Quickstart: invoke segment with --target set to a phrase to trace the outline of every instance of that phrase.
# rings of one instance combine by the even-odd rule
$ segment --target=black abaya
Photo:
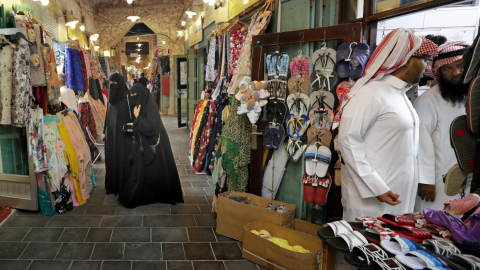
[[[132,107],[141,105],[139,115],[135,120],[133,126],[134,139],[133,156],[133,168],[129,178],[123,190],[119,195],[118,199],[126,208],[133,208],[137,206],[155,203],[168,203],[175,204],[184,202],[181,187],[180,180],[167,133],[161,119],[158,107],[146,87],[141,84],[135,84],[130,91],[132,97],[130,105]]]
[[[128,100],[127,102],[128,89],[124,82],[123,76],[114,73],[110,78],[111,83],[110,88],[110,95],[105,124],[105,160],[106,168],[105,185],[107,194],[119,194],[122,190],[130,174],[132,166],[130,157],[133,147],[133,143],[132,134],[124,131],[123,126],[128,123],[133,123],[130,115],[134,116],[129,111]]]

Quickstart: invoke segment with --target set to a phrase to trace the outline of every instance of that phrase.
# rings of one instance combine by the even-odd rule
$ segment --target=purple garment
[[[75,91],[84,90],[84,79],[83,81],[84,76],[82,70],[82,61],[80,52],[78,50],[70,48],[66,48],[65,74],[67,78],[67,82],[66,83],[67,87]]]

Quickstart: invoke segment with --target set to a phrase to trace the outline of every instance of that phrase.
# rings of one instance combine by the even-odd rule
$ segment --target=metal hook
[[[382,35],[382,39],[386,38],[385,37],[385,26],[384,24]]]

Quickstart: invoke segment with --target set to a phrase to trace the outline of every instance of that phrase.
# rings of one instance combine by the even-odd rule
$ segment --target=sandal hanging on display
[[[346,43],[344,43],[339,46],[337,50],[337,64],[336,64],[338,76],[341,78],[348,78],[350,74],[350,66],[351,56],[353,52],[352,44]]]
[[[288,115],[286,119],[287,135],[288,136],[294,139],[301,139],[305,133],[305,132],[308,128],[309,124],[309,120],[307,116],[305,115],[300,116],[302,117],[296,117],[295,115],[291,114],[289,115]]]
[[[305,172],[302,178],[303,186],[303,198],[306,203],[311,203],[314,201],[315,193],[316,177],[314,176],[310,176]]]
[[[322,42],[322,47],[314,52],[312,58],[314,65],[313,64],[314,69],[319,71],[326,77],[328,77],[335,69],[336,58],[337,52],[333,49],[326,47],[326,42]]]
[[[294,94],[299,93],[304,94],[308,96],[309,95],[310,85],[308,81],[305,77],[291,77],[288,81],[288,86],[289,92],[290,94]]]
[[[309,145],[311,146],[308,146],[305,152],[304,159],[305,157],[305,171],[308,176],[314,176],[316,175],[316,171],[315,171],[317,160],[316,161],[316,156],[317,148],[313,145]]]
[[[303,138],[296,140],[293,143],[293,152],[290,159],[289,160],[294,163],[298,161],[307,147],[308,143],[308,142],[305,136]]]
[[[467,123],[469,131],[475,134],[479,134],[480,130],[479,124],[480,122],[480,77],[476,77],[470,84],[469,90],[467,98],[466,107]]]
[[[322,178],[326,177],[329,166],[331,159],[331,152],[329,148],[325,146],[321,146],[317,149],[316,156],[317,161],[316,168],[316,173],[317,177]],[[330,188],[331,183],[331,179],[329,175],[328,178],[330,179],[328,188]]]
[[[351,56],[350,67],[349,77],[352,78],[356,79],[362,77],[364,72],[365,67],[370,55],[370,49],[368,45],[364,43],[358,43],[355,48]]]
[[[316,204],[321,206],[325,204],[327,199],[330,188],[332,184],[332,180],[329,174],[328,173],[325,177],[321,178],[317,178],[317,187],[315,191],[315,198],[314,200]]]
[[[346,81],[343,81],[337,86],[336,90],[337,96],[339,100],[340,106],[347,98],[347,96],[350,92],[350,83]]]
[[[246,90],[249,89],[248,87],[251,81],[251,78],[249,76],[245,76],[241,81],[239,85],[239,90],[237,94],[235,96],[236,99],[240,101],[242,100],[242,96],[244,95]]]
[[[269,100],[266,109],[266,115],[267,121],[272,122],[275,120],[276,123],[283,124],[285,121],[285,119],[288,114],[288,109],[285,103],[281,101],[271,100]]]
[[[454,119],[451,125],[450,130],[450,141],[453,148],[459,165],[464,172],[468,174],[473,172],[473,163],[477,139],[476,135],[468,131],[467,118],[465,114]]]
[[[265,130],[264,140],[264,144],[265,148],[269,149],[278,150],[285,134],[285,131],[282,125],[275,123],[277,122],[272,122],[267,125],[267,126]]]
[[[292,114],[296,116],[307,115],[308,115],[308,105],[310,101],[310,99],[307,95],[303,94],[290,94],[287,98],[287,104],[291,115]]]
[[[464,84],[470,83],[472,80],[477,74],[478,69],[480,62],[480,46],[479,37],[480,35],[477,35],[477,36],[472,44],[466,51],[463,57],[463,65],[464,71],[462,75],[462,80]]]
[[[387,259],[388,255],[383,249],[375,244],[370,243],[363,246],[359,246],[354,248],[351,252],[349,252],[344,255],[344,259],[350,264],[357,267],[365,266],[369,266],[376,260]]]
[[[313,108],[327,108],[333,111],[333,110],[335,103],[335,98],[333,94],[327,91],[321,90],[319,91],[313,92],[310,96],[310,107]]]
[[[467,178],[467,174],[462,170],[458,164],[455,164],[448,172],[445,178],[445,182],[444,189],[445,194],[449,196],[454,196],[460,193]],[[465,187],[465,189],[467,188],[469,187]]]
[[[318,132],[316,128],[312,127],[307,130],[307,137],[310,145],[312,145],[318,143],[323,146],[328,147],[330,147],[331,142],[332,138],[332,135],[330,131],[324,128],[322,128]]]

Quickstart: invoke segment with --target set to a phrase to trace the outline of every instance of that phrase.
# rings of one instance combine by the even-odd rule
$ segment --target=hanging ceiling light
[[[85,25],[86,24],[82,23],[80,25],[79,23],[79,28],[82,32],[85,31]]]
[[[95,51],[99,51],[97,50],[101,47],[99,46],[94,46]]]
[[[90,40],[93,41],[97,41],[99,36],[99,34],[92,34],[94,35],[90,36]]]
[[[135,49],[140,52],[142,50],[139,48]]]
[[[139,36],[137,36],[137,40],[139,40]]]
[[[32,1],[36,2],[40,1],[43,6],[47,6],[49,4],[49,0],[34,0]]]
[[[135,22],[141,18],[139,16],[135,16],[134,11],[134,5],[132,5],[133,10],[133,14],[132,16],[128,16],[127,19],[132,20],[130,21]]]
[[[208,2],[209,6],[213,6],[215,4],[215,0],[209,0]]]
[[[183,20],[181,23],[182,26],[185,26],[186,24],[185,20],[184,22]]]
[[[188,18],[191,18],[198,13],[191,11],[187,11],[185,12],[188,16]]]
[[[129,4],[132,4],[133,2],[133,0],[127,0],[128,5]]]
[[[139,43],[135,45],[139,46],[137,47],[140,47],[144,44]]]
[[[79,20],[73,19],[67,19],[67,23],[65,24],[68,28],[69,25],[71,28],[71,29],[75,29],[76,28],[76,24],[79,23]]]
[[[208,3],[210,1],[208,0],[203,0],[204,3]]]
[[[177,35],[182,35],[182,32],[184,31],[180,30],[176,32],[179,34]]]
[[[163,41],[162,42],[165,46],[165,41]]]

